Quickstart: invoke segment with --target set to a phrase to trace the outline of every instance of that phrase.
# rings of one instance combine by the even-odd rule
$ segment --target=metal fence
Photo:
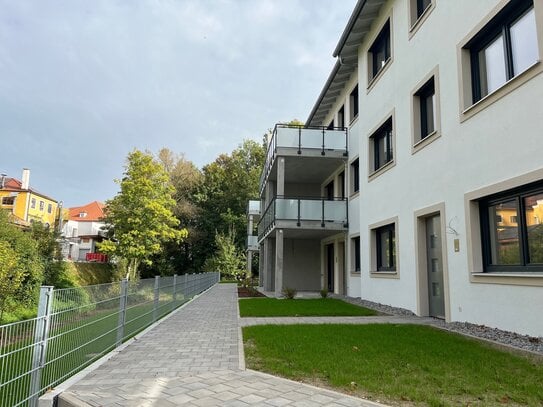
[[[90,364],[151,324],[219,281],[219,273],[203,273],[141,280],[130,282],[126,280],[115,283],[56,290],[50,286],[41,287],[37,318],[0,326],[0,406],[38,406],[38,397]]]

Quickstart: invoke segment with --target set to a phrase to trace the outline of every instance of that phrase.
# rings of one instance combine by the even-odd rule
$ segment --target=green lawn
[[[297,299],[293,300],[269,298],[251,298],[239,300],[240,317],[258,317],[299,316],[369,316],[378,315],[375,311],[366,308],[353,305],[337,299],[328,298],[324,299]]]
[[[463,406],[475,406],[518,405],[543,406],[543,358],[522,355],[500,350],[488,344],[426,326],[372,324],[368,325],[320,325],[256,326],[243,328],[247,367],[310,383],[333,388],[351,394],[398,405]]]

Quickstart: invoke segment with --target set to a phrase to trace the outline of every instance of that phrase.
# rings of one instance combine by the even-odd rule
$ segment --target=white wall
[[[446,234],[451,320],[471,322],[543,337],[543,319],[537,310],[543,309],[543,287],[477,283],[470,282],[470,268],[468,259],[465,202],[465,193],[543,168],[543,140],[541,133],[543,75],[538,76],[464,122],[460,121],[459,80],[457,46],[472,29],[498,4],[500,0],[477,0],[437,1],[435,8],[410,41],[407,0],[388,1],[373,29],[376,33],[392,9],[393,61],[370,91],[366,90],[368,42],[361,46],[359,55],[360,99],[360,116],[358,122],[361,196],[350,204],[350,234],[360,231],[362,246],[362,275],[359,289],[363,298],[417,311],[417,297],[415,231],[414,212],[420,209],[444,202],[446,220],[459,234],[460,252],[453,250],[453,235]],[[441,137],[412,155],[411,121],[411,93],[419,82],[438,65],[439,69],[441,120]],[[399,279],[370,277],[369,225],[398,216]],[[395,116],[395,166],[372,180],[368,181],[368,135],[393,109]],[[360,219],[358,226],[353,213],[357,204]]]

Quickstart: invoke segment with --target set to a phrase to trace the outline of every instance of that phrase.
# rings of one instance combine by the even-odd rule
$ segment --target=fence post
[[[174,274],[173,279],[173,283],[172,302],[172,310],[175,309],[176,305],[177,295],[177,274]]]
[[[159,297],[159,292],[160,276],[155,276],[154,293],[153,317],[153,322],[156,322],[157,318],[158,309]]]
[[[121,282],[120,298],[119,305],[119,312],[118,321],[117,334],[116,347],[120,346],[123,340],[124,336],[124,330],[126,319],[127,298],[128,292],[128,280],[124,278]]]
[[[185,298],[190,298],[190,296],[188,288],[188,274],[186,273],[182,276],[184,276],[184,292]]]
[[[32,407],[38,407],[39,397],[41,389],[41,373],[46,361],[47,342],[50,328],[52,302],[53,286],[41,286],[40,291],[37,319],[35,328],[31,376],[30,387],[30,394],[29,405]]]

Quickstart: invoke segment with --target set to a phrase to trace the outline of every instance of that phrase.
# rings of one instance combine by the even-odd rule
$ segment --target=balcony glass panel
[[[300,220],[322,220],[322,200],[300,200]]]
[[[247,237],[247,247],[250,248],[258,248],[258,237],[256,236],[251,235]]]
[[[332,130],[325,130],[325,149],[346,150],[346,134],[344,131]]]
[[[260,201],[254,200],[250,200],[248,206],[248,212],[252,214],[258,213],[259,215],[260,211]]]
[[[285,220],[296,220],[298,217],[298,199],[277,199],[275,203],[276,207],[275,218]]]
[[[295,128],[279,127],[276,134],[277,140],[277,147],[291,147],[298,148],[299,144],[299,129]]]
[[[302,129],[302,148],[322,149],[322,141],[323,133],[322,129]]]
[[[324,221],[346,222],[347,218],[346,201],[324,201]]]

